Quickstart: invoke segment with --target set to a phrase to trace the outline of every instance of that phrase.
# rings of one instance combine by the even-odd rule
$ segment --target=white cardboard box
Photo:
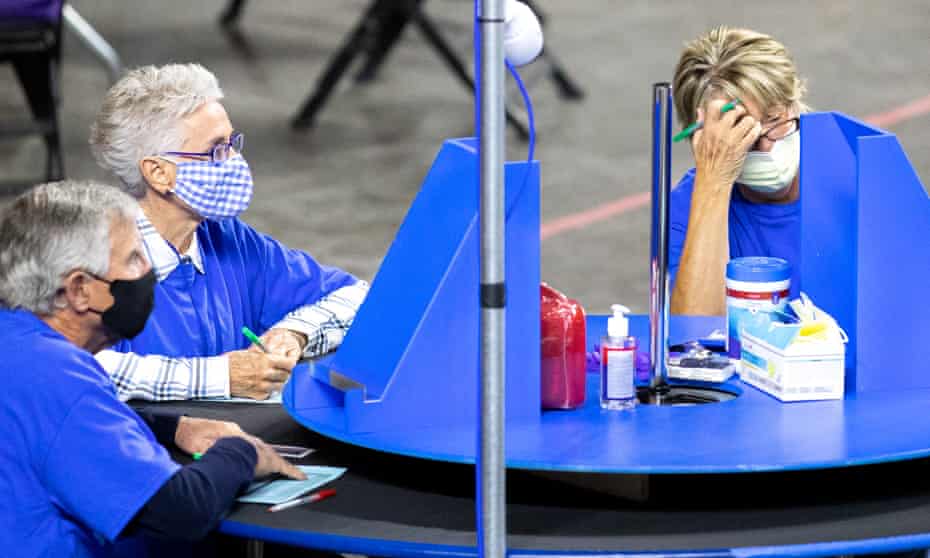
[[[839,399],[844,398],[845,362],[845,345],[841,340],[796,341],[800,326],[779,323],[779,327],[744,327],[741,332],[741,380],[785,402]]]

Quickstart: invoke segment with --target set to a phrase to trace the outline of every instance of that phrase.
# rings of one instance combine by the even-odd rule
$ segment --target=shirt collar
[[[190,261],[199,273],[204,274],[203,258],[196,231],[192,238],[189,248],[183,255],[179,254],[175,248],[161,236],[141,210],[136,221],[147,254],[158,281],[162,281],[169,275],[184,261]]]

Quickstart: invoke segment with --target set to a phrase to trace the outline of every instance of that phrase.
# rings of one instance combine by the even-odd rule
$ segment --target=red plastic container
[[[571,409],[583,405],[585,401],[586,365],[586,335],[585,314],[581,304],[542,282],[540,289],[541,301],[541,393],[542,407],[548,409]]]

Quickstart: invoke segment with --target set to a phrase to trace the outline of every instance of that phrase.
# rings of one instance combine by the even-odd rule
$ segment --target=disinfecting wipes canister
[[[728,263],[726,273],[727,337],[728,354],[731,358],[740,359],[739,323],[744,316],[765,312],[784,312],[790,289],[791,268],[788,262],[780,258],[762,257],[745,257],[733,259]]]

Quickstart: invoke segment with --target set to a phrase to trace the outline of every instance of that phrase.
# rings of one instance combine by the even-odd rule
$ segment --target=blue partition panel
[[[930,281],[930,199],[895,136],[884,135],[859,138],[858,286],[857,359],[857,389],[861,391],[930,387],[930,366],[927,361],[927,348],[930,337],[930,309],[927,304]]]
[[[474,139],[446,140],[380,267],[369,294],[343,344],[329,367],[317,366],[312,390],[294,394],[295,407],[305,409],[344,405],[347,431],[368,432],[395,428],[426,427],[477,423],[479,376],[479,235],[477,146]],[[507,377],[506,381],[507,422],[536,419],[540,416],[539,263],[539,163],[507,163],[506,168]],[[333,386],[344,392],[344,399]]]
[[[849,394],[855,390],[855,335],[857,288],[855,269],[856,263],[856,246],[854,241],[857,218],[857,180],[855,138],[849,139],[843,132],[832,113],[819,113],[801,116],[801,155],[800,180],[802,201],[801,254],[801,289],[813,298],[814,302],[832,314],[850,335],[846,360],[846,390]]]
[[[930,377],[917,341],[930,337],[930,321],[922,304],[930,274],[930,200],[895,136],[838,113],[818,113],[802,116],[802,159],[801,170],[802,218],[801,287],[817,304],[832,314],[848,334],[846,389],[848,393],[893,389],[930,388]]]

